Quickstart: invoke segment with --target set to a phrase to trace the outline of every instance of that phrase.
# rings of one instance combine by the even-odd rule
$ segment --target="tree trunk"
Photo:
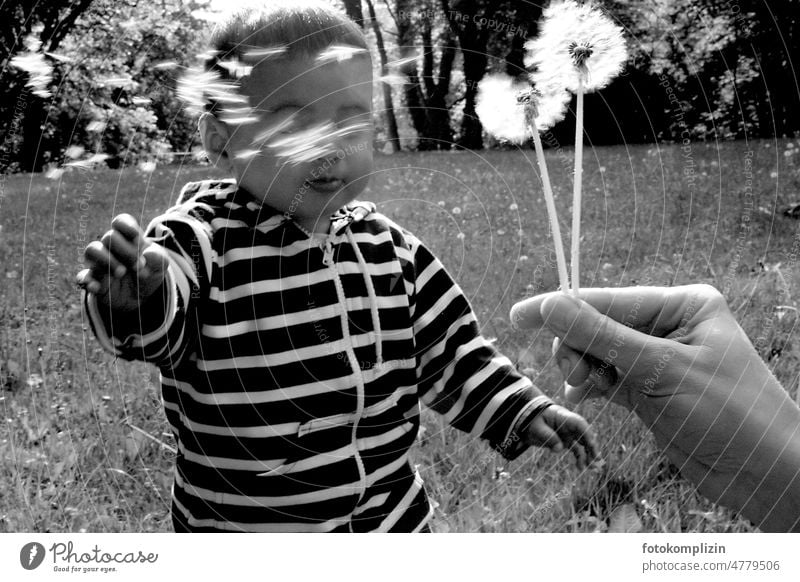
[[[438,74],[435,73],[433,34],[429,18],[422,20],[421,37],[422,74],[420,77],[419,61],[410,59],[399,68],[408,80],[404,88],[405,103],[418,137],[418,150],[450,150],[453,143],[453,133],[450,120],[450,112],[446,102],[452,73],[452,68],[456,53],[455,38],[449,29],[445,31],[446,36],[442,41],[441,53]],[[415,55],[420,47],[416,37],[416,30],[412,27],[408,18],[405,16],[398,19],[398,42],[402,58],[407,58]],[[397,0],[396,14],[407,15],[419,7],[410,0]]]
[[[381,84],[383,92],[384,108],[384,114],[386,125],[387,142],[390,146],[392,153],[401,151],[397,123],[392,98],[392,91],[391,84],[383,80],[388,71],[387,64],[388,60],[382,33],[375,12],[372,0],[366,0],[370,17],[370,21],[376,38],[376,42],[380,60],[380,68]]]
[[[343,0],[346,15],[362,28],[364,27],[364,18],[361,4],[361,0]]]
[[[440,0],[442,9],[448,20],[450,28],[457,37],[461,49],[466,87],[463,114],[458,145],[467,149],[483,149],[483,129],[475,111],[478,84],[485,74],[488,61],[487,52],[488,30],[484,28],[479,28],[476,21],[483,3],[478,0],[457,0],[451,4],[449,0]],[[494,16],[499,5],[498,0],[489,0],[483,13],[490,19]]]

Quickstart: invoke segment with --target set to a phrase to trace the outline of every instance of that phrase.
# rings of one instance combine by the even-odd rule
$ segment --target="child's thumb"
[[[141,279],[161,280],[164,278],[169,262],[166,252],[162,247],[156,244],[149,244],[143,251],[141,256],[144,261],[144,267],[139,270],[138,274]]]

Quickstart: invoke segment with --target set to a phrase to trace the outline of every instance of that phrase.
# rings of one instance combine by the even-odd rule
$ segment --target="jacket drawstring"
[[[383,365],[382,340],[382,336],[378,309],[377,296],[368,268],[366,261],[357,243],[351,230],[348,228],[346,232],[348,240],[353,248],[359,264],[360,269],[362,273],[369,297],[370,309],[372,323],[376,338],[376,368],[380,369]]]

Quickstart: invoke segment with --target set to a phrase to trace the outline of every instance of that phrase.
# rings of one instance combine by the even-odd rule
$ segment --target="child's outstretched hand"
[[[575,456],[578,468],[582,470],[590,465],[600,462],[599,448],[595,436],[588,423],[583,417],[556,404],[552,404],[536,415],[524,430],[523,437],[529,445],[549,448],[554,452],[560,452],[569,448]]]
[[[84,252],[84,258],[87,268],[79,272],[76,279],[78,284],[96,295],[99,301],[108,306],[111,310],[130,311],[137,309],[143,302],[162,286],[166,273],[167,259],[160,247],[148,241],[134,217],[128,214],[121,214],[112,219],[112,228],[103,235],[100,240],[89,243]]]

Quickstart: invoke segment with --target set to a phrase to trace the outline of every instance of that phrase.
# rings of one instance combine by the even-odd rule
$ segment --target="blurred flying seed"
[[[412,56],[388,62],[387,65],[389,67],[396,68],[400,69],[409,64],[416,63],[418,59],[418,56]]]
[[[98,120],[93,120],[87,124],[86,128],[88,132],[100,132],[104,130],[106,125],[104,121]]]
[[[178,67],[178,63],[174,61],[170,60],[168,61],[162,61],[157,63],[153,65],[153,68],[157,70],[167,70],[172,69]]]
[[[132,99],[132,103],[135,105],[146,105],[151,103],[152,101],[150,98],[142,97],[137,96]]]
[[[251,74],[253,67],[252,65],[248,65],[238,60],[232,60],[228,61],[220,61],[216,64],[227,71],[229,76],[239,79],[239,78],[247,76]]]
[[[243,58],[249,61],[256,61],[273,57],[286,53],[288,51],[288,47],[284,45],[281,46],[253,48],[248,50],[243,53]]]
[[[53,59],[60,62],[69,63],[75,62],[75,59],[67,56],[55,53],[45,51],[44,54]]]
[[[56,180],[60,178],[64,173],[64,169],[60,168],[50,168],[45,175],[46,178],[52,180]]]
[[[102,86],[117,88],[129,88],[133,87],[138,84],[129,76],[120,76],[118,77],[110,77],[97,79],[96,83]]]
[[[315,61],[320,64],[331,62],[342,62],[350,59],[357,55],[368,53],[368,51],[360,47],[345,45],[331,45],[330,47],[320,53]]]
[[[26,382],[27,386],[33,389],[37,389],[44,383],[42,378],[39,374],[33,373],[29,375],[29,376]]]
[[[408,83],[408,79],[403,75],[390,73],[382,76],[377,79],[377,81],[390,85],[395,86],[404,85]]]
[[[242,160],[248,160],[253,158],[261,154],[260,150],[249,149],[247,150],[243,150],[236,152],[234,158]]]
[[[65,156],[71,159],[76,159],[80,157],[85,151],[85,147],[78,145],[70,145],[65,151]]]

